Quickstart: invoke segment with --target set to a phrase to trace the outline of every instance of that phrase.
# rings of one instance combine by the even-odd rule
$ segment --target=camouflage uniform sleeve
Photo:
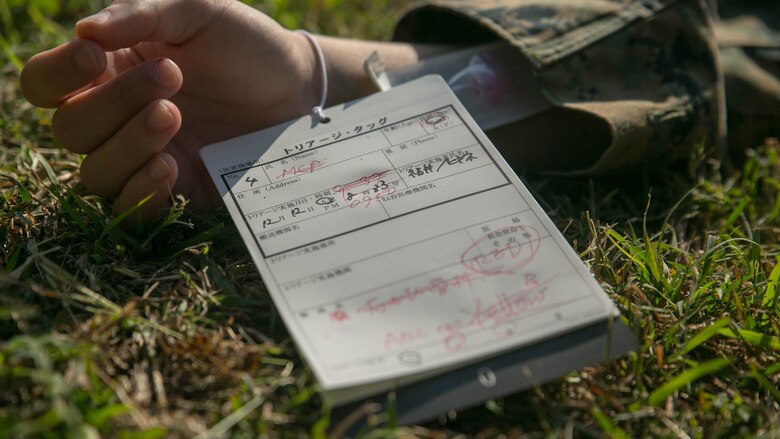
[[[511,43],[533,68],[538,85],[553,105],[551,109],[511,126],[500,129],[494,140],[512,163],[531,163],[546,170],[588,175],[634,171],[638,167],[688,157],[693,148],[700,145],[721,145],[725,135],[725,113],[723,83],[709,11],[702,2],[695,0],[584,0],[575,2],[559,0],[430,0],[413,7],[400,19],[394,35],[395,40],[437,43],[479,43],[501,38]],[[525,160],[529,155],[519,143],[528,143],[549,158]]]
[[[780,17],[778,0],[723,0],[718,4],[719,10],[716,14],[715,33],[719,48],[720,61],[723,68],[726,90],[729,147],[732,157],[738,159],[742,157],[745,148],[758,146],[768,137],[780,138]]]

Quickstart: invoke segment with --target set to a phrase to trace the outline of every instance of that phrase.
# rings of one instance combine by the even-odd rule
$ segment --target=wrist
[[[322,73],[319,66],[317,55],[314,48],[306,36],[299,32],[288,30],[289,40],[293,42],[291,50],[294,54],[295,63],[298,67],[292,72],[293,76],[297,76],[295,83],[297,90],[294,91],[294,97],[290,101],[296,116],[301,116],[309,113],[314,106],[319,104],[322,94]],[[326,58],[326,68],[329,67]]]
[[[314,35],[323,52],[328,84],[326,107],[342,103],[368,95],[377,91],[370,77],[364,68],[364,62],[376,49],[388,69],[395,69],[418,62],[420,59],[446,52],[449,48],[445,46],[419,45],[345,39],[342,38]],[[315,105],[319,105],[322,94],[322,74],[314,47],[305,35],[290,30],[301,65],[300,70],[301,98],[303,102],[300,114],[308,114]]]
[[[368,95],[377,91],[371,79],[364,69],[363,64],[370,54],[367,42],[362,42],[318,35],[316,38],[322,48],[327,69],[329,89],[326,107],[350,101]]]

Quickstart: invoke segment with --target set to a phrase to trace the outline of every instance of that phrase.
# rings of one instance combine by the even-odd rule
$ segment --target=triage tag
[[[327,396],[338,404],[558,335],[617,315],[615,307],[541,208],[440,77],[428,75],[390,90],[326,110],[332,122],[314,125],[310,116],[203,148],[201,155],[284,321]]]

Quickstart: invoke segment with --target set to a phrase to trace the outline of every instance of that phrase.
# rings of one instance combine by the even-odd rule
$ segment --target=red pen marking
[[[433,113],[420,117],[419,123],[423,128],[428,127],[435,129],[439,128],[440,125],[448,120],[446,114],[442,112],[433,112]]]
[[[466,271],[449,278],[435,278],[422,286],[405,288],[402,293],[380,298],[374,297],[369,299],[356,309],[357,313],[369,314],[384,313],[390,309],[412,302],[423,296],[443,297],[454,288],[468,287],[472,290],[475,281],[498,275],[512,274],[532,261],[540,246],[540,235],[533,227],[525,225],[516,225],[496,230],[487,234],[472,245],[468,247],[461,257],[461,262]],[[534,274],[524,274],[525,288],[533,288],[539,285]],[[483,254],[479,247],[485,247],[490,249]]]
[[[539,232],[533,227],[526,225],[514,225],[493,231],[485,235],[465,250],[461,257],[461,262],[464,267],[475,273],[490,274],[510,273],[529,264],[534,258],[541,245]]]
[[[348,314],[342,310],[337,310],[333,311],[329,314],[332,321],[337,322],[342,322],[348,320],[349,318]]]
[[[465,335],[460,332],[452,332],[446,336],[443,342],[446,350],[450,352],[456,351],[461,349],[466,346],[466,339]]]
[[[544,303],[548,283],[558,276],[556,275],[548,279],[542,284],[535,283],[531,286],[511,294],[504,292],[496,294],[492,302],[484,304],[481,297],[474,298],[474,306],[469,309],[460,309],[461,313],[465,315],[465,319],[459,319],[440,325],[436,330],[443,335],[444,348],[451,352],[465,347],[467,343],[467,336],[464,331],[475,328],[491,330],[496,337],[507,337],[516,333],[518,328],[515,318]]]
[[[385,313],[387,309],[409,302],[415,301],[418,297],[426,295],[435,295],[439,297],[446,295],[451,288],[457,288],[464,286],[473,287],[473,281],[489,276],[484,274],[470,273],[463,273],[451,278],[444,279],[440,278],[436,278],[432,280],[427,284],[421,287],[411,288],[406,288],[403,293],[392,296],[384,300],[379,300],[376,298],[372,298],[367,301],[361,306],[357,308],[357,312],[370,314],[381,313]]]
[[[361,177],[361,178],[345,184],[336,186],[332,189],[334,193],[345,193],[350,190],[362,186],[367,186],[380,180],[387,174],[392,170],[386,170],[386,171],[374,173],[370,175]]]
[[[510,320],[526,312],[531,308],[544,302],[546,290],[545,287],[528,291],[522,291],[512,294],[508,294],[504,292],[498,294],[494,302],[483,306],[481,298],[475,298],[475,303],[473,309],[467,310],[460,310],[469,318],[468,325],[477,326],[484,329],[492,329],[495,334],[501,336],[508,336],[513,334],[516,328],[516,324]],[[507,326],[506,323],[510,323],[512,327]]]
[[[364,203],[364,207],[367,208],[375,201],[380,201],[383,197],[391,195],[396,192],[396,187],[390,187],[374,194],[370,194],[364,195],[359,199],[355,199],[350,203],[349,207],[354,208]]]
[[[428,333],[422,329],[418,329],[415,331],[402,331],[397,333],[388,331],[385,335],[384,345],[386,352],[394,348],[401,348],[420,340],[428,336]]]
[[[283,179],[288,177],[295,176],[303,174],[312,173],[317,169],[325,165],[325,163],[318,160],[314,160],[308,165],[300,165],[282,169],[282,172],[275,178],[279,179]]]

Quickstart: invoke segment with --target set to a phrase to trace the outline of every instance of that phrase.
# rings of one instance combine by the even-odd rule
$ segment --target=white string
[[[315,53],[322,77],[322,92],[319,105],[313,107],[311,112],[312,116],[317,119],[320,123],[328,123],[331,119],[324,114],[323,108],[325,105],[327,98],[328,85],[327,70],[324,55],[320,45],[313,35],[307,31],[299,28],[296,32],[303,34],[310,42],[314,49]]]

